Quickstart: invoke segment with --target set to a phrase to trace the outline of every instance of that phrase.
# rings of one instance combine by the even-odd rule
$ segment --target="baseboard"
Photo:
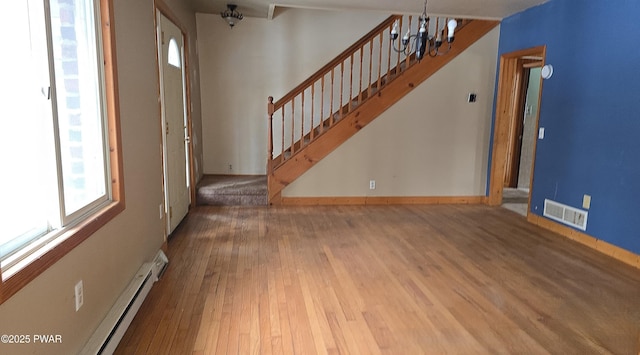
[[[359,197],[281,197],[281,205],[300,206],[327,205],[394,205],[429,204],[433,205],[440,204],[484,204],[486,200],[486,196],[442,196],[420,197],[387,197],[365,196]]]
[[[591,236],[568,227],[546,218],[530,213],[527,215],[527,220],[531,223],[554,232],[612,257],[620,261],[636,268],[640,269],[640,256],[631,252]]]

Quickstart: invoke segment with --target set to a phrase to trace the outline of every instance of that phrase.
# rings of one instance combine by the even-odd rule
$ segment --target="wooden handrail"
[[[358,49],[369,41],[371,37],[382,31],[384,28],[388,27],[397,19],[401,17],[400,15],[392,15],[376,27],[361,38],[316,72],[281,98],[274,103],[275,110],[279,109],[286,103],[299,94],[299,92],[321,78],[323,76],[329,71],[353,54],[356,49]]]

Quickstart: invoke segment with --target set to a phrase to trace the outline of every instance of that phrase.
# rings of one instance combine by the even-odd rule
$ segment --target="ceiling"
[[[265,18],[277,16],[278,12],[290,8],[300,8],[334,10],[376,11],[391,14],[421,13],[424,5],[423,0],[279,0],[276,4],[270,0],[182,0],[190,3],[196,12],[209,13],[219,13],[226,9],[226,3],[233,3],[238,5],[238,10],[246,17],[261,17]],[[454,16],[464,18],[500,19],[548,1],[549,0],[429,0],[427,9],[427,13],[448,16]]]

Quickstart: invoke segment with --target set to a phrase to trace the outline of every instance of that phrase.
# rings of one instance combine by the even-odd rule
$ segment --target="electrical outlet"
[[[370,184],[369,186],[370,190],[375,190],[376,188],[376,181],[374,180],[370,180]]]
[[[229,164],[229,171],[232,171],[233,169],[232,164]]]
[[[542,140],[543,138],[544,140],[545,134],[545,129],[544,127],[540,127],[539,130],[538,135],[538,139]]]
[[[81,279],[75,286],[75,305],[76,313],[82,306],[84,301],[83,292],[83,282]]]

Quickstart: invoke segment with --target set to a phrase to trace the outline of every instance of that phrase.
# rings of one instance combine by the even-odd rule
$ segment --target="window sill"
[[[55,236],[44,239],[29,249],[29,253],[5,268],[4,264],[0,269],[0,304],[4,303],[19,290],[34,279],[102,227],[125,209],[124,201],[114,201],[96,212],[77,224],[57,232]]]

